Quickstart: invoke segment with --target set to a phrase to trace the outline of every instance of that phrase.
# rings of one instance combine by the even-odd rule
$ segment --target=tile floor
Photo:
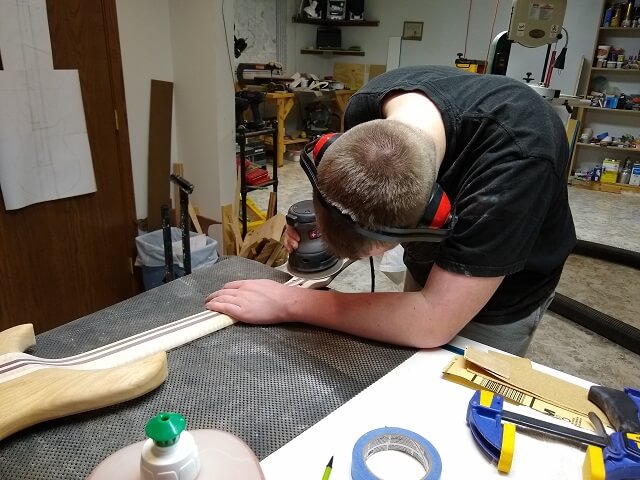
[[[532,360],[593,382],[617,388],[628,386],[640,387],[640,356],[552,312],[547,312],[536,333],[528,353]],[[640,271],[583,256],[571,255],[567,262],[558,288],[559,292],[640,329]],[[569,187],[570,202],[579,238],[640,252],[640,194],[614,194],[591,191]],[[283,214],[291,204],[311,197],[311,188],[297,161],[288,159],[279,171],[278,210]],[[368,261],[360,261],[348,268],[333,282],[332,287],[342,291],[369,291],[371,282]],[[376,271],[376,291],[393,291],[402,289],[402,274],[388,276]],[[256,191],[249,196],[266,209],[268,191]],[[376,259],[377,268],[381,260]]]

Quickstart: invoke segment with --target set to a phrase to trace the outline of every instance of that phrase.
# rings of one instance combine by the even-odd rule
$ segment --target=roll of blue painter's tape
[[[412,457],[421,464],[426,473],[420,480],[440,480],[442,468],[441,459],[436,449],[428,440],[412,431],[400,428],[385,427],[370,431],[360,437],[353,448],[351,474],[352,480],[379,480],[368,467],[366,463],[367,459],[378,452],[392,450],[402,452]]]

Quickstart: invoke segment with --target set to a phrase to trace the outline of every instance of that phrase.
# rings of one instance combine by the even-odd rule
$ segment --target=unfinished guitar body
[[[156,388],[166,380],[168,374],[166,352],[160,352],[148,357],[122,366],[97,370],[73,370],[61,368],[40,369],[4,383],[0,386],[0,408],[4,412],[0,421],[0,440],[23,429],[41,422],[116,404],[138,397]]]
[[[58,359],[45,359],[23,353],[26,349],[35,345],[34,327],[30,324],[13,327],[0,333],[0,411],[4,412],[0,418],[0,441],[12,434],[37,423],[116,404],[138,397],[158,387],[167,378],[168,372],[166,351],[177,347],[233,324],[235,320],[223,314],[206,310],[201,312],[75,356]],[[321,288],[329,284],[343,268],[351,264],[352,260],[343,260],[342,268],[326,277],[313,279],[292,278],[285,284],[303,288]]]
[[[168,374],[166,351],[218,330],[235,322],[230,317],[214,312],[206,311],[81,354],[61,359],[43,359],[20,352],[35,344],[32,325],[22,325],[0,332],[0,346],[5,352],[13,347],[17,350],[0,355],[0,409],[4,412],[0,420],[0,440],[27,427],[45,421],[116,404],[138,397],[156,388],[164,382]]]

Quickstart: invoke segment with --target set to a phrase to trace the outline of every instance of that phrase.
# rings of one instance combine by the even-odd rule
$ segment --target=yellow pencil
[[[325,469],[324,473],[322,477],[322,480],[329,480],[330,475],[332,470],[333,458],[333,456],[332,456],[329,461]]]

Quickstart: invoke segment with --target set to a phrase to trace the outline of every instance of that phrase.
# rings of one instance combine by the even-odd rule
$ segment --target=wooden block
[[[246,257],[246,253],[253,244],[262,239],[269,238],[279,241],[286,226],[286,219],[284,215],[278,214],[257,227],[257,228],[250,230],[247,234],[239,254],[241,256]]]
[[[0,355],[13,352],[23,352],[36,344],[33,324],[21,324],[0,332]]]
[[[366,64],[346,63],[342,63],[338,62],[334,64],[333,76],[335,80],[343,83],[347,89],[358,90],[365,82]]]
[[[368,79],[366,80],[370,80],[381,74],[386,72],[386,65],[380,65],[373,64],[369,65],[369,72]]]
[[[188,208],[189,212],[189,216],[192,223],[197,233],[203,234],[203,230],[199,222],[196,210],[195,209],[192,204],[189,204]]]
[[[238,167],[236,170],[236,181],[234,197],[235,199],[234,203],[232,204],[233,208],[232,212],[235,219],[239,218],[239,211],[241,199],[241,195],[240,191],[241,187],[240,169]]]
[[[269,219],[273,217],[276,213],[277,196],[276,192],[271,191],[269,195],[269,199],[266,218]]]
[[[284,245],[278,242],[277,246],[273,251],[270,257],[269,257],[265,263],[266,266],[273,266],[282,255],[283,250],[287,251],[284,249]]]
[[[155,80],[151,80],[150,110],[149,131],[148,162],[148,229],[152,231],[161,228],[161,204],[170,205],[170,182],[169,177],[171,168],[170,164],[171,150],[171,138],[173,83]]]
[[[223,249],[223,255],[239,255],[241,242],[240,241],[240,232],[238,231],[237,218],[233,216],[233,209],[232,205],[224,205],[222,207]]]

